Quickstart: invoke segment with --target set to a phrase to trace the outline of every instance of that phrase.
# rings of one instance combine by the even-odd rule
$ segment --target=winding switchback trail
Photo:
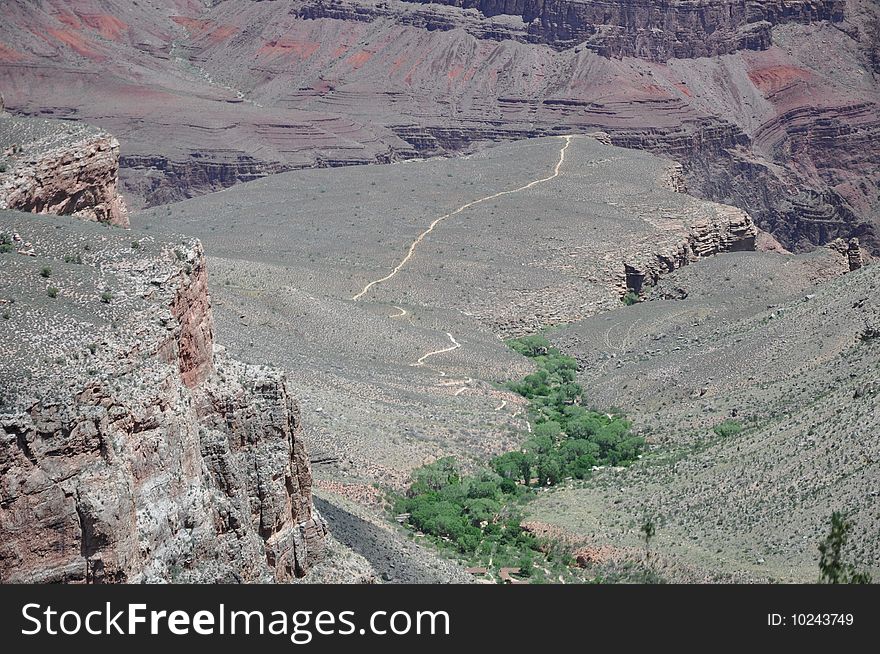
[[[452,351],[461,347],[452,334],[447,332],[446,334],[452,343],[451,346],[441,349],[429,352],[418,359],[416,363],[412,364],[414,367],[423,366],[426,359],[432,356]],[[445,372],[441,372],[441,376],[445,376]]]
[[[434,220],[411,244],[406,255],[393,269],[390,273],[383,277],[369,282],[360,292],[353,296],[351,300],[358,300],[366,294],[374,286],[389,280],[399,272],[413,256],[419,244],[442,222],[448,218],[454,216],[471,207],[487,201],[526,190],[540,184],[551,180],[557,177],[565,160],[565,154],[574,136],[567,135],[563,137],[565,142],[559,152],[559,159],[550,175],[532,181],[520,187],[495,193],[467,203],[448,213]]]

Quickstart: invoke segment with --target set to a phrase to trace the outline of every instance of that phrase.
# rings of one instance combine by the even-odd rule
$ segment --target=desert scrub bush
[[[622,296],[621,300],[624,305],[629,306],[633,305],[640,302],[640,296],[633,291],[629,291]]]
[[[837,584],[869,584],[873,581],[866,571],[857,571],[854,565],[843,560],[843,554],[853,526],[840,511],[833,511],[830,520],[830,530],[828,534],[818,547],[820,554],[820,583]]]
[[[714,433],[719,436],[725,438],[737,435],[738,434],[743,431],[744,427],[737,421],[733,420],[726,420],[713,427]]]
[[[140,249],[141,245],[140,246],[140,242],[136,241],[132,241],[131,244],[131,248],[134,249]]]
[[[11,236],[5,233],[0,233],[0,253],[6,253],[13,252],[15,248],[14,247]]]
[[[52,271],[51,267],[47,266],[43,266],[40,270],[39,272],[40,276],[44,278],[48,278],[52,275]]]
[[[53,299],[57,298],[58,294],[59,294],[59,290],[57,287],[51,286],[47,288],[47,293],[48,297]]]
[[[109,304],[111,301],[113,297],[112,293],[108,290],[104,290],[101,294],[100,298],[102,303]]]
[[[69,254],[65,255],[63,259],[65,263],[74,264],[82,264],[82,259],[79,253]]]

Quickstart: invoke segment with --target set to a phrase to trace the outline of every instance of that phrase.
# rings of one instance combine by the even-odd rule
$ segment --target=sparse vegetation
[[[723,438],[734,436],[743,431],[744,427],[738,422],[730,419],[724,421],[712,428],[715,434]]]
[[[843,560],[843,554],[853,525],[838,511],[834,511],[831,516],[829,533],[819,546],[820,558],[819,566],[820,570],[820,582],[831,584],[871,584],[871,576],[866,571],[857,571],[854,565]]]
[[[39,271],[40,276],[44,278],[48,278],[52,275],[52,271],[51,267],[47,266],[43,266],[40,270],[40,273]]]
[[[47,296],[53,299],[57,298],[58,294],[59,294],[59,290],[57,287],[51,286],[47,288]]]
[[[0,233],[0,254],[5,253],[13,252],[15,248],[11,238],[8,234],[4,233]]]
[[[104,290],[101,295],[101,302],[107,304],[108,304],[112,301],[113,297],[112,293],[108,290]]]
[[[624,295],[622,296],[621,300],[624,305],[629,306],[640,302],[640,296],[633,291],[629,291]]]
[[[76,253],[74,254],[69,254],[65,255],[63,259],[65,263],[74,264],[82,264],[83,262],[80,253]]]

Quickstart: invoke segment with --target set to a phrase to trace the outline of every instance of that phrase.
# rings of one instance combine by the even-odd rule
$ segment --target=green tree
[[[539,456],[537,464],[537,473],[539,485],[556,485],[562,478],[562,469],[558,460],[556,453]]]
[[[520,479],[524,485],[528,486],[530,482],[534,463],[534,458],[532,454],[520,451],[511,451],[494,458],[491,464],[496,473],[506,479]]]
[[[831,518],[830,532],[818,547],[820,554],[819,566],[820,570],[820,582],[831,584],[865,584],[870,583],[871,579],[867,572],[857,572],[854,565],[843,560],[843,553],[853,525],[838,511],[833,511]]]
[[[656,533],[656,528],[652,519],[646,516],[641,527],[641,531],[645,542],[646,552],[646,560],[650,565],[651,557],[650,544]]]

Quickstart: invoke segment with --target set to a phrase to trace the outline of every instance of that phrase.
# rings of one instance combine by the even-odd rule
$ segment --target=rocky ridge
[[[304,575],[322,556],[327,528],[312,504],[310,464],[303,445],[299,412],[283,371],[234,362],[213,342],[213,323],[203,250],[197,240],[160,240],[63,217],[46,217],[3,211],[1,229],[33,244],[34,256],[6,253],[0,271],[0,297],[5,325],[0,336],[2,403],[0,407],[0,578],[5,582],[210,582],[287,581]]]
[[[547,44],[559,50],[579,45],[606,57],[637,57],[653,61],[726,55],[743,49],[763,50],[772,46],[772,25],[790,22],[807,23],[826,20],[836,22],[843,20],[845,4],[843,0],[761,2],[756,0],[716,0],[712,2],[681,1],[660,3],[648,1],[540,0],[353,0],[307,0],[296,12],[305,19],[327,18],[363,22],[379,19],[392,19],[406,25],[433,30],[463,29],[477,38]],[[421,5],[413,9],[408,4]]]
[[[603,56],[627,56],[662,61],[672,58],[689,58],[724,55],[743,49],[763,50],[772,44],[771,28],[775,24],[787,22],[839,21],[843,19],[845,1],[837,0],[763,2],[759,0],[716,0],[709,2],[686,0],[658,3],[647,0],[617,0],[607,1],[585,0],[407,0],[429,4],[441,4],[476,9],[487,17],[504,15],[520,17],[528,40],[563,47],[581,44]]]
[[[77,123],[46,120],[17,118],[4,113],[0,102],[0,209],[13,209],[35,213],[68,215],[118,226],[128,226],[128,214],[125,202],[118,190],[119,160],[119,143],[114,137],[100,130]]]
[[[740,209],[724,205],[707,205],[706,211],[715,214],[711,217],[703,217],[694,222],[687,237],[683,240],[665,249],[645,252],[629,260],[625,265],[626,288],[636,293],[641,293],[644,287],[656,284],[662,276],[700,259],[724,252],[745,251],[755,250],[758,230],[750,216]]]

